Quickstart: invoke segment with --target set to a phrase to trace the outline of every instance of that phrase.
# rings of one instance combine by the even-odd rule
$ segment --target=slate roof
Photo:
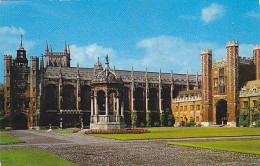
[[[50,67],[50,66],[46,68],[44,76],[46,78],[52,78],[54,79],[59,78],[59,71],[61,74],[61,78],[64,79],[77,79],[77,67]],[[101,70],[98,70],[94,71],[94,68],[79,68],[79,75],[81,80],[87,80],[91,81]],[[117,76],[122,78],[123,82],[130,82],[132,81],[131,74],[132,71],[126,70],[115,70],[115,73]],[[186,74],[179,74],[173,73],[174,84],[185,85],[186,85]],[[144,83],[145,81],[145,76],[146,72],[144,71],[134,71],[134,81],[137,82]],[[158,83],[159,81],[159,72],[148,72],[148,79],[149,83]],[[162,83],[167,84],[171,84],[171,73],[161,73],[161,75]],[[196,75],[189,75],[189,81],[191,85],[195,84]],[[198,77],[199,83],[200,81],[200,74]]]

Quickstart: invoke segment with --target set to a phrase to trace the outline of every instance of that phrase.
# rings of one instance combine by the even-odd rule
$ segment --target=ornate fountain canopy
[[[105,83],[103,84],[111,83],[109,84],[114,83],[122,83],[122,78],[117,76],[114,72],[110,70],[109,64],[108,55],[106,55],[106,64],[105,69],[98,73],[92,81],[92,84],[100,84]]]

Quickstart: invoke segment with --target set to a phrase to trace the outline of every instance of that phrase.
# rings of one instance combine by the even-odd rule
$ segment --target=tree
[[[6,115],[5,115],[3,110],[0,110],[0,128],[4,128],[8,122],[8,119]]]
[[[166,122],[167,122],[166,126],[173,126],[174,122],[174,121],[172,113],[168,107],[165,111]]]
[[[239,124],[244,127],[248,127],[250,123],[250,116],[247,112],[247,110],[244,110],[240,115],[240,117]]]
[[[146,114],[146,125],[147,127],[151,127],[151,112],[149,110]]]
[[[162,127],[165,126],[165,114],[166,116],[165,112],[161,112],[163,113],[160,113],[160,124]]]
[[[137,115],[136,111],[132,111],[134,112],[131,112],[131,116],[132,128],[136,127],[137,125]]]

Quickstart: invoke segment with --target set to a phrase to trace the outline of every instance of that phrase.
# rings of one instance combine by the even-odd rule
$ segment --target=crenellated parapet
[[[4,60],[7,60],[12,59],[12,55],[4,55]]]
[[[260,50],[260,45],[254,45],[254,50]]]
[[[230,41],[226,43],[226,47],[232,47],[233,46],[238,47],[239,43],[238,41]]]
[[[203,49],[202,51],[201,49],[201,54],[212,54],[212,50],[210,49]]]

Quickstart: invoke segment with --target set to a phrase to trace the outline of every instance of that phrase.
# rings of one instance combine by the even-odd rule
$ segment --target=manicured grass
[[[260,135],[260,129],[258,128],[187,128],[168,127],[165,127],[163,128],[148,128],[152,131],[150,133],[136,134],[93,134],[93,136],[98,136],[108,138],[123,140],[144,139],[158,139],[177,138],[182,138],[203,137],[209,137],[230,136],[237,136],[256,135]]]
[[[56,165],[56,166],[60,165],[65,166],[70,166],[74,165],[74,164],[56,156],[51,154],[44,150],[40,149],[24,149],[20,150],[5,150],[0,152],[0,160],[2,165],[9,166],[27,165],[28,166],[32,165],[33,166],[37,165],[38,166],[47,166],[51,165],[52,166]]]
[[[174,145],[186,146],[202,148],[207,148],[221,150],[228,151],[232,151],[246,153],[256,154],[260,155],[260,140],[245,140],[241,141],[214,141],[196,142],[167,142],[167,144]]]
[[[12,144],[19,143],[23,142],[23,141],[11,136],[10,136],[3,132],[0,132],[0,144]]]

